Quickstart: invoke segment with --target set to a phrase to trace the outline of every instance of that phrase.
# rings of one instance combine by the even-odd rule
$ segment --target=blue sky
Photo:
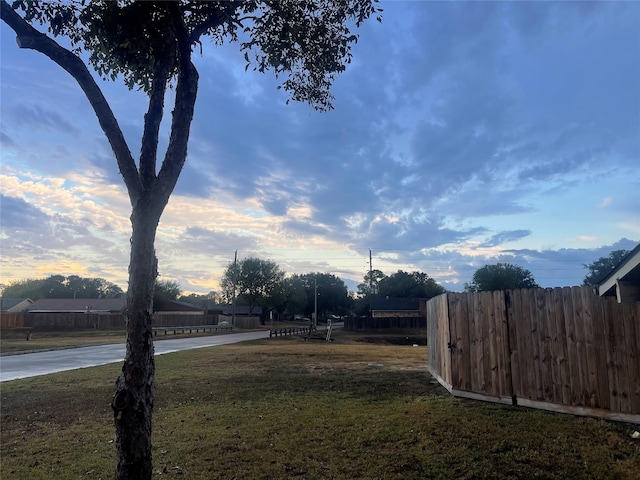
[[[587,273],[583,266],[618,248],[632,249],[640,240],[640,2],[461,2],[383,1],[383,23],[370,20],[360,30],[352,64],[334,83],[334,111],[320,113],[303,104],[288,104],[274,76],[247,71],[236,44],[219,47],[206,41],[196,59],[201,78],[187,164],[160,223],[157,242],[160,278],[178,281],[186,292],[217,290],[220,276],[237,248],[239,257],[256,256],[277,261],[288,273],[326,272],[341,276],[353,290],[368,269],[371,249],[374,268],[387,272],[422,270],[451,290],[462,290],[477,268],[489,263],[510,262],[529,269],[543,287],[578,285]],[[39,53],[17,49],[12,31],[1,24],[1,180],[0,213],[1,283],[59,273],[103,277],[126,288],[130,207],[113,155],[84,96],[69,75]],[[115,82],[101,82],[133,152],[138,152],[147,98]]]

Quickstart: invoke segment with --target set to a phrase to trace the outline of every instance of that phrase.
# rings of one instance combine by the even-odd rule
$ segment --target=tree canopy
[[[154,2],[125,0],[63,1],[44,2],[28,0],[13,1],[13,9],[24,11],[24,20],[45,26],[52,37],[65,36],[70,40],[72,52],[78,55],[88,52],[88,62],[102,78],[114,80],[120,76],[129,88],[140,88],[152,96],[158,87],[178,78],[185,65],[180,63],[190,56],[193,46],[201,45],[201,38],[208,36],[218,45],[228,42],[238,42],[248,67],[263,73],[270,71],[283,80],[279,87],[288,92],[292,100],[306,102],[321,110],[332,108],[330,88],[336,75],[344,71],[352,57],[351,45],[357,41],[357,36],[351,32],[351,23],[358,27],[373,14],[381,21],[375,0],[280,0],[276,1],[240,0]]]
[[[530,271],[519,266],[506,263],[498,263],[494,265],[486,265],[478,269],[473,276],[472,282],[465,284],[465,291],[486,291],[503,290],[523,288],[537,288],[539,287]]]
[[[270,260],[264,260],[254,257],[249,257],[234,263],[230,263],[224,272],[221,284],[227,298],[232,299],[234,294],[242,299],[249,307],[250,315],[258,304],[265,307],[272,303],[280,303],[279,298],[272,301],[272,297],[280,294],[281,287],[285,273],[276,263]]]
[[[168,302],[177,300],[181,293],[181,288],[178,282],[170,280],[160,280],[156,282],[154,292],[154,307],[159,306]]]
[[[591,263],[583,265],[590,272],[584,277],[583,284],[586,285],[598,285],[610,272],[616,268],[616,267],[630,252],[629,250],[621,249],[612,251],[608,256],[602,257]]]
[[[371,276],[372,295],[401,298],[431,298],[445,292],[447,290],[423,272],[415,271],[410,273],[399,270],[395,273],[389,276],[385,275],[381,270],[373,270],[364,276],[364,282],[358,285],[357,297],[355,301],[354,310],[359,315],[365,315],[370,311],[369,290],[370,292],[369,281]]]
[[[317,307],[318,319],[326,318],[329,315],[345,315],[350,311],[352,304],[352,300],[348,293],[348,289],[344,281],[334,274],[316,272],[296,276],[301,280],[306,292],[306,303],[303,314],[310,316],[315,310],[317,297]]]
[[[373,269],[365,274],[364,278],[362,283],[358,284],[357,289],[357,295],[362,296],[367,296],[371,293],[373,294],[377,293],[378,289],[378,283],[386,276],[381,270],[377,269]]]
[[[378,295],[386,297],[417,298],[431,298],[445,292],[445,289],[425,273],[416,271],[409,273],[399,270],[395,273],[379,280],[378,285]]]
[[[206,294],[201,294],[191,293],[187,295],[181,295],[177,301],[189,303],[200,307],[206,309],[218,304],[223,303],[223,296],[219,293],[213,290]]]
[[[102,278],[87,278],[75,275],[64,276],[62,275],[52,275],[48,277],[40,279],[26,279],[10,283],[3,289],[2,296],[9,298],[28,298],[35,300],[42,298],[117,298],[125,296],[123,290],[118,286]]]

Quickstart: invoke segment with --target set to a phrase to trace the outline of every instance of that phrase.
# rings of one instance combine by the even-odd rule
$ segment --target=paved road
[[[101,365],[123,361],[125,353],[125,344],[106,345],[68,349],[0,357],[0,382],[64,371]],[[155,355],[159,355],[184,350],[228,344],[268,337],[268,331],[251,332],[155,341]]]

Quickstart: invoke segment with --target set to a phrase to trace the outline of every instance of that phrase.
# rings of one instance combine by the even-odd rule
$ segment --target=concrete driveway
[[[64,371],[103,365],[123,361],[125,353],[125,344],[113,344],[108,345],[85,347],[0,357],[0,382]],[[268,331],[256,331],[258,332],[235,333],[220,335],[155,341],[154,346],[156,355],[185,350],[229,344],[268,337]]]

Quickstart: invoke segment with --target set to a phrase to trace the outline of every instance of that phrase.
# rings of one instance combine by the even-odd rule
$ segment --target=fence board
[[[453,293],[448,295],[448,306],[450,326],[450,332],[453,348],[451,352],[452,358],[451,363],[452,367],[451,384],[453,388],[464,390],[470,390],[470,382],[467,384],[468,375],[465,375],[465,369],[466,365],[463,360],[468,357],[467,346],[469,339],[468,331],[463,331],[467,326],[468,317],[466,314],[466,301],[464,302],[461,294]]]
[[[626,344],[626,366],[627,376],[629,412],[640,411],[640,382],[635,380],[640,378],[640,364],[638,360],[638,349],[637,330],[639,327],[636,314],[638,304],[622,304],[622,319],[624,326],[624,332]]]
[[[544,312],[544,308],[540,309],[539,300],[538,289],[527,289],[522,291],[529,308],[531,335],[532,357],[533,361],[529,370],[533,372],[532,383],[530,387],[535,399],[540,400],[545,400],[544,391],[542,355],[542,330],[544,321],[540,314]]]
[[[472,356],[470,364],[471,374],[471,391],[476,392],[484,392],[483,363],[483,339],[482,324],[485,320],[483,316],[481,301],[481,295],[472,294],[469,296],[468,311],[470,318],[470,327],[472,350]]]
[[[518,317],[516,310],[519,304],[514,297],[516,292],[509,291],[505,292],[506,314],[508,321],[508,330],[510,350],[510,362],[512,382],[512,395],[516,395],[520,390],[519,384],[521,376],[520,374],[521,370],[520,357],[521,359],[521,347],[517,333],[516,325]]]
[[[557,399],[558,403],[567,405],[571,403],[571,377],[567,338],[568,338],[566,321],[564,311],[564,290],[559,287],[555,287],[552,293],[555,323],[556,327],[557,341],[555,364],[559,372],[560,384],[556,389],[558,393]]]
[[[427,345],[428,363],[432,374],[438,377],[440,381],[444,382],[449,390],[451,387],[451,356],[449,352],[450,333],[449,326],[449,318],[447,305],[447,296],[444,294],[435,298],[426,305],[427,325],[427,335],[428,341]]]
[[[595,357],[596,369],[595,373],[597,380],[597,407],[607,409],[611,408],[610,398],[609,367],[607,358],[608,332],[606,323],[604,303],[597,296],[591,296],[591,304],[593,323],[593,335],[595,346]]]
[[[496,313],[496,319],[498,327],[498,367],[497,372],[500,383],[500,395],[509,399],[513,398],[513,389],[512,376],[509,335],[509,325],[506,306],[506,297],[504,291],[494,291],[496,301],[494,305]]]
[[[535,299],[536,311],[536,319],[538,336],[539,352],[539,399],[545,401],[553,401],[553,377],[550,326],[551,319],[548,313],[548,305],[547,298],[550,297],[548,290],[536,289],[531,289]]]
[[[583,315],[582,319],[583,321],[584,342],[586,357],[586,364],[588,375],[586,401],[585,405],[595,408],[599,406],[598,395],[597,362],[594,333],[594,318],[591,300],[594,296],[589,287],[582,287],[579,291]]]
[[[545,352],[548,356],[549,368],[549,377],[546,379],[551,387],[544,391],[548,394],[547,400],[554,403],[562,403],[562,379],[556,358],[559,353],[560,347],[558,340],[558,326],[556,322],[555,296],[552,288],[546,290],[547,294],[545,297],[545,312],[547,327],[546,332],[549,340],[547,346],[549,350]]]
[[[618,398],[620,403],[619,412],[630,412],[629,391],[629,387],[628,378],[626,373],[627,367],[627,352],[625,338],[624,318],[620,309],[616,308],[619,304],[615,304],[614,308],[617,314],[614,323],[614,330],[616,338],[616,344],[617,348],[615,358],[616,362],[614,367],[617,373],[616,375],[618,383]]]
[[[607,370],[610,389],[609,402],[611,410],[620,411],[620,405],[618,391],[619,388],[616,368],[617,362],[616,358],[617,352],[616,338],[614,325],[615,323],[613,307],[613,303],[607,299],[602,304],[604,315],[604,323],[606,331],[606,341]]]
[[[634,413],[640,412],[640,379],[640,354],[640,302],[635,302],[635,304],[627,304],[625,308],[627,307],[631,310],[632,316],[630,320],[634,326],[635,330],[635,338],[630,338],[634,353],[636,374],[634,375],[630,375],[630,381],[633,382],[633,396],[632,405]]]
[[[517,388],[513,393],[518,397],[532,398],[531,387],[535,375],[532,371],[531,365],[527,364],[533,355],[530,333],[531,329],[530,316],[524,296],[524,290],[519,289],[512,291],[512,297],[515,305],[514,312],[517,316],[512,320],[514,324],[519,352],[519,371]]]
[[[498,352],[500,341],[500,326],[496,317],[495,301],[496,301],[492,291],[491,297],[487,297],[491,303],[486,308],[488,322],[487,325],[485,341],[488,341],[488,348],[485,348],[485,357],[487,360],[487,368],[485,372],[485,378],[487,382],[487,387],[490,388],[492,393],[497,396],[501,396],[502,390],[500,387],[500,375],[497,373],[501,366],[498,357]]]
[[[460,386],[466,391],[473,391],[472,386],[472,379],[471,364],[473,352],[473,344],[472,346],[473,337],[471,328],[470,315],[468,301],[468,297],[460,294],[459,299],[459,306],[461,313],[458,319],[458,338],[462,343],[464,347],[462,351],[457,347],[458,359],[459,364],[462,368],[460,369],[461,379]]]
[[[591,314],[589,306],[585,301],[584,288],[572,289],[575,300],[574,305],[577,305],[577,320],[579,324],[582,358],[581,356],[582,376],[582,397],[584,406],[592,407],[595,400],[595,373],[591,371],[595,369],[595,351],[592,346],[593,341],[592,337]]]

